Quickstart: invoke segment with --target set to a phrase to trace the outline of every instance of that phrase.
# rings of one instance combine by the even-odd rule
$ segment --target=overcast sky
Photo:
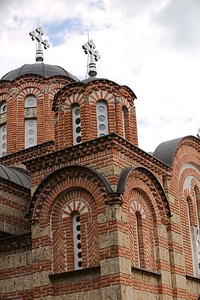
[[[107,78],[121,84],[129,86],[137,96],[136,107],[138,127],[139,147],[148,152],[153,151],[161,142],[175,138],[190,135],[196,136],[200,122],[200,0],[65,0],[0,0],[0,78],[6,73],[24,64],[35,62],[35,42],[31,40],[29,33],[39,25],[43,26],[44,36],[50,43],[50,48],[44,51],[44,62],[61,66],[80,79],[86,78],[87,62],[87,57],[84,53],[82,46],[89,38],[93,39],[101,57],[97,63],[98,77]]]

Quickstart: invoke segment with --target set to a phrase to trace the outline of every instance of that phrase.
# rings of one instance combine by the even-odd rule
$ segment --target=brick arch
[[[136,199],[132,199],[130,207],[130,212],[134,214],[137,214],[135,213],[140,212],[142,218],[146,218],[146,214],[144,208],[141,204],[141,203],[138,202],[137,197]]]
[[[179,186],[180,212],[183,221],[185,219],[184,210],[182,210],[182,208],[183,202],[187,200],[188,199],[190,199],[189,203],[190,207],[191,219],[191,224],[196,226],[197,222],[195,198],[195,188],[198,189],[200,189],[200,177],[196,168],[196,170],[192,168],[187,168],[181,173],[181,177],[179,179]],[[184,184],[188,177],[188,174],[191,178],[190,182],[190,186],[185,188],[184,189]],[[198,177],[199,175],[199,179]]]
[[[195,195],[194,195],[196,199],[197,211],[199,223],[200,221],[200,181],[199,181],[195,179],[196,180],[192,180],[192,183],[194,190]]]
[[[89,97],[91,105],[92,104],[96,104],[96,102],[100,101],[98,100],[103,100],[107,102],[108,104],[110,101],[114,101],[115,97],[112,93],[108,92],[109,91],[97,90],[99,91],[94,91],[90,93]]]
[[[193,136],[188,136],[184,138],[183,138],[175,150],[173,156],[172,174],[176,176],[176,174],[179,174],[182,167],[183,166],[187,163],[195,164],[196,166],[200,166],[199,144],[199,139]]]
[[[83,103],[84,99],[84,95],[82,94],[81,94],[75,93],[77,94],[73,94],[65,100],[65,106],[67,107],[71,107],[72,104],[77,103],[80,105]]]
[[[40,90],[42,89],[37,86],[32,86],[32,83],[30,86],[28,85],[18,93],[18,100],[23,100],[23,102],[25,98],[29,95],[33,95],[38,99],[43,99],[44,95],[43,97],[43,92]]]
[[[121,107],[125,106],[128,110],[128,107],[129,109],[130,103],[127,99],[126,97],[122,96],[121,99],[120,104],[121,102]]]
[[[10,95],[9,93],[1,93],[0,96],[0,104],[2,101],[6,101],[7,103],[8,99],[9,101]]]
[[[49,93],[52,99],[56,96],[56,94],[60,92],[60,91],[63,87],[71,82],[72,81],[68,78],[56,78],[56,82],[55,80],[51,78],[49,81],[45,81],[47,82],[43,85],[46,85],[50,87],[50,89]]]
[[[124,208],[128,211],[129,200],[133,189],[140,191],[150,208],[154,219],[154,223],[156,224],[161,222],[165,224],[169,224],[169,218],[171,215],[169,204],[163,189],[159,182],[152,172],[147,169],[142,167],[138,167],[134,168],[130,167],[130,168],[125,169],[121,175],[119,180],[117,189],[118,193],[123,194]]]
[[[178,192],[179,204],[178,202],[180,212],[181,224],[183,239],[183,246],[185,263],[186,273],[189,274],[194,275],[193,265],[192,248],[190,236],[190,226],[197,226],[197,211],[195,195],[195,188],[200,188],[200,179],[198,171],[199,170],[194,168],[194,164],[191,164],[191,168],[188,167],[181,172],[181,176],[179,178],[179,185],[178,183],[179,188]],[[188,185],[185,188],[184,185],[189,175],[190,181]],[[188,208],[188,204],[190,208],[190,219],[189,217]],[[188,163],[188,160],[185,162]],[[186,158],[185,156],[183,160]],[[182,164],[181,167],[182,169]]]
[[[72,187],[59,195],[56,199],[51,215],[51,226],[53,250],[53,271],[57,273],[74,270],[74,253],[72,219],[73,212],[77,212],[80,214],[81,224],[81,233],[82,255],[83,268],[87,268],[99,265],[100,261],[98,237],[97,208],[93,195],[83,188],[76,187]]]
[[[88,80],[81,82],[74,82],[69,84],[64,87],[55,95],[53,103],[53,110],[55,113],[55,131],[56,149],[60,149],[64,147],[69,147],[73,145],[73,128],[71,112],[70,108],[73,103],[77,103],[80,105],[81,117],[82,122],[81,123],[81,141],[84,142],[97,138],[98,136],[96,108],[96,103],[100,100],[106,101],[108,106],[108,133],[115,132],[120,135],[123,135],[122,113],[119,106],[115,104],[116,97],[122,97],[127,99],[122,100],[130,110],[134,105],[134,100],[136,97],[134,93],[127,87],[118,85],[117,83],[104,79],[95,79],[93,80]],[[135,114],[129,114],[127,115],[126,138],[131,142],[138,143],[137,138],[137,131],[136,118]],[[62,131],[59,129],[62,128]]]
[[[68,97],[69,97],[73,94],[83,94],[84,96],[88,96],[94,99],[96,98],[99,99],[99,97],[105,99],[106,97],[106,100],[111,97],[109,94],[113,97],[119,96],[121,95],[125,96],[131,104],[136,97],[133,91],[129,88],[125,86],[121,86],[118,84],[112,81],[105,79],[94,79],[91,81],[77,82],[66,85],[56,96],[54,99],[53,106],[53,110],[56,111],[59,104],[64,103],[67,96]]]
[[[104,203],[109,194],[112,190],[109,184],[105,178],[99,173],[87,167],[77,166],[75,165],[62,168],[52,173],[42,181],[35,192],[32,199],[27,217],[29,217],[34,221],[40,222],[41,226],[45,226],[49,225],[49,216],[54,206],[54,204],[58,196],[62,194],[64,190],[65,191],[75,187],[80,188],[82,187],[92,194],[98,206],[98,210],[105,209],[105,204]]]
[[[31,92],[28,93],[32,93],[32,90],[35,89],[41,91],[42,94],[43,88],[45,85],[45,81],[41,79],[42,80],[37,80],[33,81],[28,79],[30,78],[23,79],[25,78],[21,79],[18,83],[17,81],[18,85],[17,84],[18,95],[22,93],[24,93],[24,91],[28,90],[29,92],[29,88]]]
[[[130,241],[130,250],[131,262],[133,266],[151,270],[156,271],[155,243],[155,239],[153,230],[154,226],[152,214],[143,194],[139,190],[133,189],[131,192],[129,204],[128,227],[129,234],[128,234]],[[140,217],[140,228],[138,228],[138,213]]]

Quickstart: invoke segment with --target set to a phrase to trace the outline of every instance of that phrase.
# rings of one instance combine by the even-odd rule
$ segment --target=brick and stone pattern
[[[130,89],[105,79],[95,79],[91,81],[76,83],[57,78],[46,80],[29,75],[26,81],[24,77],[11,83],[4,83],[2,88],[3,94],[0,98],[9,102],[7,116],[10,121],[8,129],[16,130],[16,119],[20,130],[16,135],[16,141],[8,133],[8,143],[9,155],[0,159],[2,163],[11,166],[23,165],[31,173],[31,191],[26,191],[7,182],[1,181],[0,198],[2,206],[0,224],[0,232],[8,228],[8,233],[15,234],[1,241],[0,248],[0,299],[25,299],[114,300],[140,299],[159,300],[196,300],[200,292],[200,279],[195,274],[190,235],[192,229],[197,228],[200,215],[200,153],[199,140],[194,137],[184,137],[174,153],[172,166],[166,165],[138,147],[135,101],[136,97]],[[37,113],[39,128],[38,135],[39,145],[29,149],[24,149],[23,122],[24,113],[23,100],[30,92],[37,95],[39,109]],[[108,102],[109,134],[97,139],[96,114],[96,102],[103,99]],[[79,213],[82,249],[82,268],[77,270],[74,266],[73,231],[72,217],[74,212]],[[73,137],[71,107],[76,103],[80,104],[82,123],[82,143],[73,146]],[[13,109],[12,103],[18,103],[19,115]],[[123,120],[121,112],[125,106],[128,112]],[[123,121],[127,124],[124,137]],[[56,94],[65,82],[66,86]]]

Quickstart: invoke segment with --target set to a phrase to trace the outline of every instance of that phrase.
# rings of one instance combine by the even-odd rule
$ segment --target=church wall
[[[4,238],[0,244],[0,299],[4,300],[8,299],[89,300],[131,300],[152,299],[159,300],[197,300],[197,296],[200,292],[200,282],[195,265],[199,261],[195,255],[190,241],[195,241],[200,214],[199,182],[200,178],[199,143],[190,137],[182,142],[175,151],[172,168],[137,147],[138,143],[135,104],[136,96],[129,88],[104,79],[96,79],[79,82],[64,78],[43,79],[39,76],[27,75],[6,84],[0,97],[0,101],[7,101],[7,112],[0,117],[0,123],[8,125],[8,155],[0,159],[8,166],[24,164],[31,175],[31,194],[11,183],[2,184],[0,191],[0,231],[17,235]],[[37,136],[38,145],[24,150],[24,119],[37,118],[38,131]],[[97,101],[103,101],[107,110],[108,132],[98,140]],[[72,112],[74,105],[79,105],[81,122],[81,142],[75,145],[73,137],[73,116]],[[32,93],[37,99],[37,107],[24,109],[24,99]],[[74,224],[75,217],[79,217]]]
[[[0,299],[4,300],[9,299],[25,299],[29,300],[33,299],[32,292],[32,264],[31,241],[30,234],[26,234],[24,235],[20,235],[16,237],[8,238],[3,241],[0,246]]]
[[[0,231],[10,234],[14,235],[18,234],[22,234],[30,231],[30,223],[24,218],[28,208],[30,196],[29,190],[17,185],[8,182],[1,179],[0,182],[0,203],[1,207],[0,214]]]
[[[172,170],[172,175],[171,180],[168,181],[166,190],[171,209],[172,217],[170,220],[170,224],[168,227],[168,235],[170,255],[170,262],[173,291],[173,297],[179,299],[192,299],[196,300],[196,295],[200,293],[199,289],[200,285],[199,286],[200,280],[194,274],[194,270],[192,264],[192,247],[190,238],[189,225],[187,199],[188,194],[184,187],[185,183],[195,180],[195,181],[199,186],[200,178],[200,171],[199,148],[197,144],[192,145],[192,141],[185,139],[179,146],[175,154]],[[191,189],[190,184],[187,188]]]

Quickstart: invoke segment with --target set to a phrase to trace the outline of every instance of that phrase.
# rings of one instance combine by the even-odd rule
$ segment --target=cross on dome
[[[82,46],[82,47],[86,55],[87,53],[89,56],[90,61],[88,67],[88,75],[91,77],[95,77],[97,74],[96,65],[95,60],[96,62],[101,58],[98,51],[94,49],[96,48],[96,47],[93,40],[91,39],[86,43]]]
[[[50,45],[47,39],[42,40],[42,36],[44,33],[41,27],[39,27],[29,33],[30,36],[33,41],[35,40],[37,41],[36,52],[36,58],[35,56],[36,62],[43,62],[44,58],[43,55],[42,44],[44,45],[44,49],[46,49],[50,47]]]

